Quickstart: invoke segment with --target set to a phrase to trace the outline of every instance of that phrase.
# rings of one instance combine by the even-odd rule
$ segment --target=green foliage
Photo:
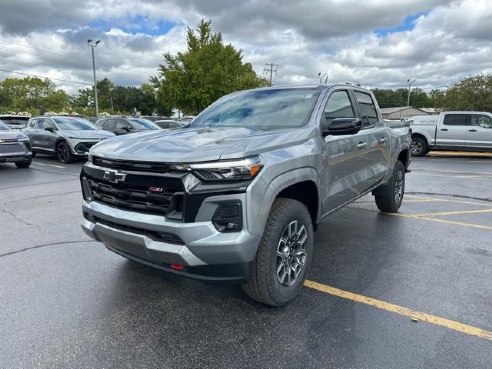
[[[396,90],[382,89],[376,89],[372,91],[374,94],[381,108],[396,107],[403,107],[407,106],[408,98],[408,89],[401,88]],[[410,106],[417,107],[415,108],[432,107],[433,105],[433,101],[426,92],[419,88],[412,88],[410,96]]]
[[[492,111],[492,74],[482,75],[472,76],[459,81],[452,85],[440,98],[442,102],[442,107],[446,110],[464,110],[487,111]]]
[[[0,83],[0,111],[27,111],[33,114],[42,114],[47,111],[54,110],[66,110],[69,105],[69,97],[63,90],[57,90],[55,85],[50,79],[41,79],[37,77],[27,77],[23,78],[7,78]]]
[[[187,35],[187,51],[174,56],[169,53],[164,53],[164,64],[159,65],[159,76],[151,78],[151,82],[158,90],[157,99],[162,106],[175,107],[186,113],[197,114],[213,102],[224,95],[238,90],[263,86],[267,85],[267,81],[257,76],[250,63],[242,63],[242,50],[236,50],[231,44],[224,45],[221,33],[212,33],[211,22],[202,20],[195,31],[189,28]]]

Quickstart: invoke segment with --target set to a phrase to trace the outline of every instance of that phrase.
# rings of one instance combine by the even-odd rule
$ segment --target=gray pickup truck
[[[492,151],[492,114],[487,112],[459,111],[451,111],[449,112],[443,112],[439,115],[421,116],[415,116],[410,119],[410,124],[412,131],[412,137],[411,154],[414,156],[424,156],[431,150],[448,150],[471,151]]]
[[[83,229],[90,237],[105,244],[108,249],[127,258],[167,271],[210,282],[231,282],[242,284],[245,292],[255,300],[274,306],[286,304],[299,293],[311,262],[314,244],[313,234],[324,218],[338,209],[372,191],[379,209],[386,212],[398,212],[404,193],[405,173],[410,161],[409,152],[411,139],[408,124],[390,126],[382,121],[377,103],[371,92],[357,86],[345,84],[327,86],[275,87],[237,92],[221,98],[200,114],[187,129],[134,134],[105,140],[91,148],[88,162],[84,165],[80,175],[83,197]]]

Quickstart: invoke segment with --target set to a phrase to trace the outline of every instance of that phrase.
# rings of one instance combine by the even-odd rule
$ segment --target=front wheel
[[[57,145],[56,151],[57,155],[57,156],[60,162],[64,163],[68,163],[73,162],[74,158],[67,143],[63,141]]]
[[[31,165],[32,161],[32,159],[27,159],[27,160],[19,162],[16,162],[15,165],[19,168],[27,168]]]
[[[273,203],[261,242],[252,266],[250,282],[243,286],[243,290],[253,299],[271,306],[282,306],[294,299],[300,293],[312,256],[314,239],[312,222],[311,217],[305,205],[294,199],[278,198]]]
[[[388,183],[375,191],[375,201],[377,206],[380,211],[392,213],[396,213],[399,209],[401,205],[404,196],[405,184],[405,167],[401,161],[397,161],[392,175]]]
[[[411,143],[411,155],[414,156],[425,156],[429,151],[427,143],[423,138],[417,137],[413,137]]]

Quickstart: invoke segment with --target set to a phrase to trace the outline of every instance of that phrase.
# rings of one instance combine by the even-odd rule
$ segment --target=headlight
[[[222,161],[203,163],[176,165],[172,165],[171,168],[175,170],[184,171],[191,171],[204,181],[226,181],[251,180],[260,172],[263,167],[263,160],[258,156],[243,159],[228,161]]]

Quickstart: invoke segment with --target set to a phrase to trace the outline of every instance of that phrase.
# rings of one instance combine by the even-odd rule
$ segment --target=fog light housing
[[[217,230],[224,233],[231,232],[239,232],[242,228],[242,209],[240,201],[234,201],[232,202],[226,202],[220,203],[214,213],[212,218],[212,222]]]

